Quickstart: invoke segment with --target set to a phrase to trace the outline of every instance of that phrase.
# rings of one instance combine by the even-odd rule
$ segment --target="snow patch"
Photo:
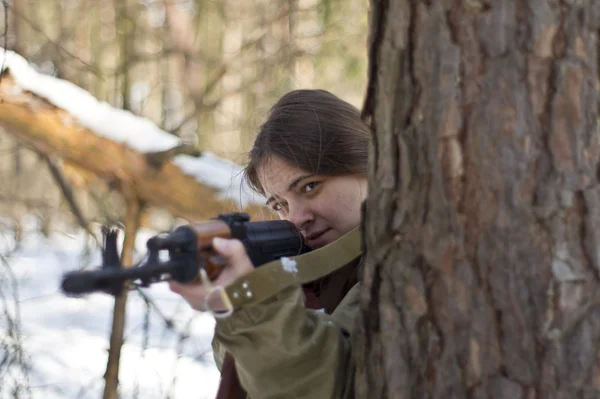
[[[282,265],[284,270],[289,273],[296,273],[298,272],[297,267],[297,262],[294,260],[287,257],[282,257],[281,260]]]

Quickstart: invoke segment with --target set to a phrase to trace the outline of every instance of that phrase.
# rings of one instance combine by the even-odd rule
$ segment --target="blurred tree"
[[[21,53],[42,72],[74,82],[111,105],[129,110],[154,122],[204,151],[210,151],[238,162],[252,143],[256,129],[270,106],[286,91],[302,87],[317,87],[328,89],[358,106],[365,90],[367,5],[365,0],[221,0],[208,2],[200,0],[51,0],[13,0],[8,3],[8,26],[4,25],[8,47]],[[50,231],[53,220],[79,224],[125,222],[134,230],[141,222],[137,205],[123,206],[132,200],[116,193],[75,162],[55,154],[41,155],[9,137],[2,131],[0,135],[1,151],[6,150],[10,157],[0,157],[0,178],[9,184],[0,184],[0,215],[10,214],[18,221],[22,215],[35,212]],[[107,374],[107,397],[115,397],[119,342],[117,328]],[[117,311],[115,316],[124,321],[124,314]],[[40,168],[41,161],[49,168]]]

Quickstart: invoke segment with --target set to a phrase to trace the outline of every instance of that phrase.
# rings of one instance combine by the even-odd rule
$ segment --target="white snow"
[[[290,258],[286,257],[282,257],[281,259],[281,263],[284,270],[289,273],[296,273],[298,272],[297,267],[297,262],[294,260]]]
[[[71,234],[55,233],[49,238],[42,237],[31,223],[21,247],[5,261],[0,260],[0,307],[0,343],[16,343],[16,338],[7,336],[7,322],[20,314],[21,337],[25,358],[31,368],[28,373],[33,399],[50,398],[97,398],[102,396],[112,318],[113,298],[103,294],[95,294],[80,298],[68,298],[58,290],[62,273],[76,269],[83,264],[97,265],[100,261],[99,249],[93,250],[89,259],[82,257],[86,243],[85,236],[78,231]],[[219,380],[219,374],[214,364],[210,347],[215,321],[210,315],[193,311],[180,297],[169,290],[166,283],[160,283],[144,290],[153,299],[161,313],[175,322],[174,331],[165,327],[164,319],[153,309],[150,314],[147,349],[144,350],[144,320],[147,307],[139,294],[132,292],[128,298],[125,344],[122,349],[120,375],[122,399],[133,398],[136,388],[140,398],[161,398],[183,399],[214,398]],[[0,370],[0,399],[14,398],[10,390],[19,382],[23,383],[23,377],[14,366],[9,373],[4,365]],[[0,254],[5,254],[15,241],[0,229]],[[149,232],[142,232],[137,237],[138,256],[142,254]],[[12,352],[0,345],[0,360]],[[15,292],[9,276],[13,274],[18,284]],[[181,340],[182,332],[186,338]]]

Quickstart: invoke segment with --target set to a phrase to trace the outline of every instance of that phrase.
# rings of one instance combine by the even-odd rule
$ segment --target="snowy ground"
[[[63,296],[59,289],[61,274],[88,264],[99,265],[100,253],[90,241],[91,253],[85,256],[86,238],[79,232],[68,233],[57,232],[45,239],[31,222],[19,249],[0,264],[0,399],[19,398],[101,398],[104,385],[103,375],[106,366],[108,343],[112,318],[113,298],[107,295],[98,294],[76,299]],[[194,312],[177,296],[169,291],[165,282],[144,290],[157,305],[158,310],[151,309],[146,323],[147,307],[141,296],[134,292],[130,294],[127,310],[127,320],[120,372],[121,398],[156,398],[187,399],[214,398],[220,376],[213,362],[210,346],[214,323],[211,316]],[[17,364],[7,368],[7,363],[16,361],[14,348],[18,342],[9,332],[19,328],[23,350],[23,368]],[[6,254],[14,245],[14,239],[3,233],[0,224],[0,254]],[[138,237],[136,245],[141,254],[150,232],[142,232]],[[174,321],[174,329],[166,328],[163,316]],[[19,385],[31,388],[30,392],[22,390],[18,396],[14,392]]]

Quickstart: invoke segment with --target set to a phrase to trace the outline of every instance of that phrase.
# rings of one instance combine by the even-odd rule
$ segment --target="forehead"
[[[277,157],[271,157],[262,164],[258,171],[259,173],[259,179],[267,197],[274,195],[280,195],[286,192],[290,184],[303,176],[309,175],[308,172],[290,164]]]

